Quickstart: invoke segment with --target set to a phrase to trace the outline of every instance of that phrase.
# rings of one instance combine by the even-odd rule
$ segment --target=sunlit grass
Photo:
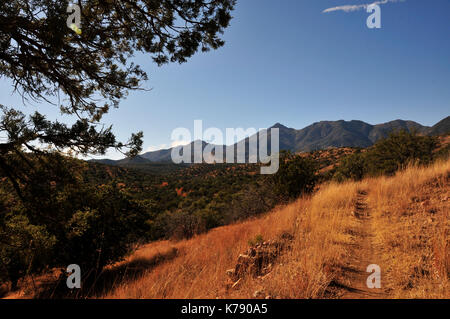
[[[325,185],[311,198],[302,198],[287,206],[278,208],[260,218],[215,229],[206,234],[185,241],[153,243],[139,250],[131,258],[150,258],[160,250],[177,248],[177,257],[162,263],[135,280],[119,284],[103,297],[112,298],[253,298],[255,290],[263,290],[267,296],[278,298],[328,298],[327,289],[332,281],[342,277],[341,268],[349,257],[352,245],[359,239],[351,234],[359,221],[352,215],[358,190],[368,191],[367,200],[372,216],[374,238],[381,257],[382,281],[388,297],[421,298],[448,297],[449,255],[448,247],[449,237],[448,200],[441,200],[449,196],[448,177],[450,170],[450,161],[438,163],[428,168],[411,167],[393,177],[370,178],[359,182],[349,182],[342,184],[329,183]],[[260,235],[265,240],[275,238],[286,232],[293,234],[292,248],[280,256],[272,272],[263,279],[246,277],[234,289],[229,289],[229,280],[225,272],[235,266],[237,257],[248,249],[248,241]],[[428,197],[423,205],[421,196]]]

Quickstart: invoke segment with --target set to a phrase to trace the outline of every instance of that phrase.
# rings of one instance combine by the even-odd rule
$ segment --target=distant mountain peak
[[[271,127],[272,128],[285,129],[289,129],[289,128],[278,122]]]
[[[287,127],[279,122],[271,127],[280,129],[279,142],[279,146],[281,150],[290,150],[296,152],[300,151],[304,152],[335,147],[368,147],[372,145],[380,139],[386,137],[391,133],[400,130],[415,131],[422,134],[435,135],[450,133],[450,117],[447,117],[432,127],[423,126],[418,123],[412,121],[396,120],[385,123],[373,125],[359,120],[344,121],[346,120],[316,122],[302,129],[296,129]],[[119,164],[134,164],[152,162],[167,162],[171,161],[171,149],[167,149],[144,153],[133,159],[126,159],[119,161],[104,160],[104,162],[109,164],[113,162]],[[203,147],[208,143],[201,140]],[[190,142],[191,148],[196,142]],[[248,144],[249,139],[247,138],[244,143]]]

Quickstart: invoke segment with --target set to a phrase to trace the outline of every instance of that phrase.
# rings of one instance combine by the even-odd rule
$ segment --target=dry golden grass
[[[232,267],[239,253],[248,248],[248,240],[260,234],[265,238],[270,238],[287,229],[291,228],[295,223],[296,214],[293,208],[289,214],[280,214],[281,210],[275,212],[261,219],[249,221],[240,224],[223,227],[215,229],[206,234],[187,240],[174,243],[173,247],[178,250],[178,257],[170,262],[163,263],[137,281],[127,283],[118,287],[106,297],[121,298],[214,298],[224,293],[224,286],[226,277],[225,270]],[[165,246],[169,242],[163,242]]]
[[[357,186],[354,182],[339,186],[333,185],[324,187],[311,199],[301,199],[289,206],[277,209],[264,217],[239,224],[222,227],[192,239],[172,244],[180,255],[174,260],[161,265],[134,282],[129,282],[119,286],[105,297],[121,298],[251,298],[256,290],[264,289],[270,296],[292,298],[312,298],[323,297],[328,284],[333,278],[333,265],[346,257],[343,243],[352,241],[346,231],[353,226],[354,221],[347,217],[352,209]],[[235,265],[237,256],[248,248],[248,241],[260,234],[265,239],[275,238],[286,232],[296,235],[291,249],[282,257],[272,273],[264,279],[247,278],[234,289],[225,289],[227,278],[225,271]],[[167,241],[149,246],[168,245]],[[137,252],[141,257],[146,254],[145,250]],[[152,253],[147,254],[151,259]]]
[[[440,163],[428,168],[411,168],[399,173],[395,178],[381,178],[370,181],[371,187],[368,200],[374,212],[375,240],[380,250],[381,262],[380,266],[386,275],[383,282],[392,297],[397,298],[450,298],[449,286],[450,266],[449,244],[450,238],[449,207],[450,187],[450,161]]]
[[[448,207],[450,160],[427,168],[410,168],[394,177],[367,179],[361,182],[322,185],[320,190],[310,198],[303,198],[285,207],[281,207],[260,218],[216,229],[191,239],[178,242],[165,241],[150,244],[137,251],[131,258],[146,259],[173,249],[177,249],[177,256],[168,260],[161,259],[160,263],[133,280],[120,283],[101,297],[112,298],[253,298],[255,291],[263,291],[262,296],[277,298],[319,298],[340,297],[339,293],[329,288],[331,283],[343,280],[346,264],[352,254],[364,255],[364,251],[358,251],[358,242],[365,239],[358,236],[357,230],[361,223],[353,214],[358,190],[365,190],[368,194],[366,198],[371,214],[370,222],[376,249],[382,271],[382,284],[387,297],[448,298],[449,256],[448,248],[449,238]],[[230,288],[226,270],[235,267],[237,257],[248,249],[248,241],[261,234],[264,239],[274,239],[287,232],[293,235],[292,248],[279,257],[270,273],[262,278],[245,277],[234,288]]]

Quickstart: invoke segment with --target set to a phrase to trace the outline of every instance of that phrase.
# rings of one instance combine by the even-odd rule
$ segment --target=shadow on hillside
[[[66,285],[66,276],[62,274],[56,282],[42,282],[34,293],[34,298],[42,299],[69,298],[79,299],[100,297],[106,294],[119,285],[129,282],[132,282],[138,279],[147,272],[151,270],[155,267],[163,263],[171,260],[177,257],[179,252],[176,248],[173,248],[164,253],[160,253],[150,258],[138,258],[112,266],[106,268],[98,275],[93,271],[87,273],[82,279],[82,289],[77,289],[69,290]]]

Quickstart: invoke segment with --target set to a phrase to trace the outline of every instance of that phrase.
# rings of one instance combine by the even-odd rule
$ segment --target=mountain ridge
[[[422,125],[414,121],[397,119],[392,121],[378,124],[372,124],[359,120],[351,120],[323,121],[315,122],[301,129],[290,128],[278,122],[269,128],[278,128],[279,132],[280,150],[289,150],[295,152],[305,152],[319,150],[334,147],[369,147],[382,138],[395,131],[402,130],[406,130],[410,132],[415,131],[420,134],[429,135],[438,135],[445,134],[450,132],[450,115],[431,127]],[[136,158],[138,162],[158,163],[171,161],[171,153],[173,148],[160,150],[143,153]],[[125,159],[116,161],[108,160],[94,160],[101,163],[121,165],[130,163],[135,163],[134,159]],[[236,148],[237,143],[231,146],[223,146],[224,152],[228,149],[232,147]],[[249,138],[245,138],[245,143],[248,156],[248,145]],[[270,137],[270,129],[266,134]],[[203,148],[207,143],[203,142]],[[194,142],[190,144],[192,148]]]

